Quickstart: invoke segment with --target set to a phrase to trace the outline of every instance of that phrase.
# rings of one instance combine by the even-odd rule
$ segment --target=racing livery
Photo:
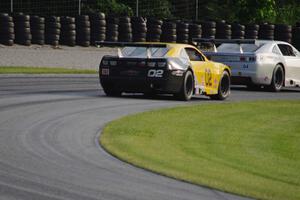
[[[216,49],[216,46],[211,50],[203,53],[212,60],[223,63],[231,67],[232,73],[232,83],[246,85],[250,88],[257,89],[263,87],[276,92],[281,90],[283,86],[288,87],[300,87],[300,54],[297,49],[288,43],[280,41],[256,40],[211,40],[209,41],[215,44],[220,44]],[[197,42],[207,42],[210,40],[201,39]]]
[[[165,43],[126,43],[104,42],[100,42],[96,45],[101,46],[119,47],[117,56],[104,56],[101,61],[99,68],[99,72],[100,82],[105,93],[109,96],[120,96],[122,92],[152,94],[151,95],[159,93],[172,94],[180,100],[190,100],[193,95],[205,94],[213,99],[224,100],[230,95],[230,68],[223,64],[210,61],[194,46],[185,44]]]

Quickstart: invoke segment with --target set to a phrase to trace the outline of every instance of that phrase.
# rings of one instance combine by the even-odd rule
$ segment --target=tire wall
[[[52,16],[46,18],[45,29],[45,43],[53,46],[57,46],[59,45],[61,29],[60,17]]]
[[[211,20],[207,21],[198,21],[162,20],[153,18],[133,17],[122,17],[106,16],[103,12],[89,14],[72,17],[68,16],[50,16],[46,17],[38,16],[31,16],[21,13],[15,13],[12,15],[5,13],[0,13],[0,44],[10,46],[14,44],[27,45],[35,44],[42,45],[47,44],[55,46],[60,45],[64,45],[73,46],[78,45],[86,47],[94,45],[96,41],[129,42],[152,42],[191,43],[192,39],[199,38],[236,39],[253,39],[276,40],[285,41],[293,44],[296,48],[300,49],[300,22],[293,26],[284,24],[271,24],[267,23],[257,24],[249,24],[229,23],[224,20],[215,21]]]

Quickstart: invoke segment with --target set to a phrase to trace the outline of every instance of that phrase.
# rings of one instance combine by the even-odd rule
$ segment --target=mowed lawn
[[[121,159],[141,167],[175,178],[237,194],[263,199],[285,200],[300,200],[300,101],[259,101],[257,102],[225,103],[206,104],[184,107],[179,107],[157,111],[153,111],[126,117],[110,123],[104,128],[100,141],[104,148]]]

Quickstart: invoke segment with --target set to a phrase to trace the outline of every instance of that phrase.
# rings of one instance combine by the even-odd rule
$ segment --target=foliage
[[[283,5],[282,7],[278,7],[277,10],[277,15],[276,22],[279,23],[286,24],[290,24],[294,25],[295,23],[300,21],[300,5],[295,3],[293,3],[291,4]]]
[[[132,8],[125,4],[117,2],[117,0],[97,0],[92,4],[84,4],[85,6],[84,8],[85,12],[104,12],[105,14],[112,15],[122,16],[126,15],[131,16],[133,15],[133,11]]]
[[[258,22],[275,22],[277,14],[276,9],[276,4],[275,0],[239,0],[236,6],[237,6],[237,16],[241,23]]]

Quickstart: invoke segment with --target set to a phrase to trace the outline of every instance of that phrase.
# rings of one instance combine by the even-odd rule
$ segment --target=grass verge
[[[0,67],[0,74],[96,74],[97,72],[96,70],[82,69],[74,69],[58,68],[54,68],[36,67]]]
[[[114,155],[125,161],[146,169],[179,179],[229,192],[261,199],[270,199],[279,200],[286,199],[293,200],[300,199],[300,101],[259,101],[252,102],[213,104],[184,107],[179,107],[133,115],[109,123],[104,129],[100,139],[101,145]]]

